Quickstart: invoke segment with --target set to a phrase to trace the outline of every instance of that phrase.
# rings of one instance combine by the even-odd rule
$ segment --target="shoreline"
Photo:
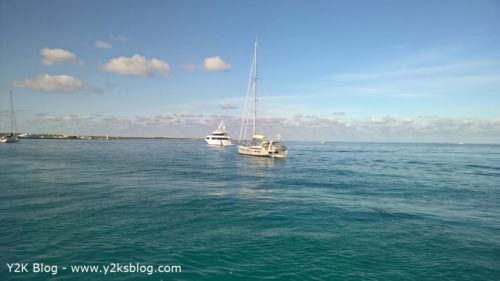
[[[46,133],[42,134],[13,134],[20,139],[63,140],[134,140],[180,140],[203,141],[205,137],[145,137],[123,136],[109,136],[87,135],[54,134],[49,134]],[[390,141],[332,141],[332,140],[324,142],[317,140],[289,140],[289,142],[306,142],[326,144],[337,143],[363,143],[367,144],[376,143],[385,144],[389,143],[394,144],[441,144],[464,145],[500,145],[500,143],[489,143],[447,142],[412,142]],[[8,133],[0,133],[0,138],[11,134]]]
[[[84,135],[79,135],[57,134],[30,134],[26,135],[22,134],[15,134],[18,138],[23,139],[34,139],[65,140],[203,140],[203,138],[176,137],[139,137],[117,136],[106,136]],[[4,136],[8,136],[10,134],[4,133],[0,133],[0,137]]]

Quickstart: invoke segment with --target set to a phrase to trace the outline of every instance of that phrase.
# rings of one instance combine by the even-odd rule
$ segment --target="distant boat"
[[[232,144],[231,142],[231,138],[229,134],[226,130],[226,128],[222,120],[221,122],[216,130],[211,133],[210,135],[206,136],[205,141],[210,145],[227,146]]]
[[[0,143],[14,143],[19,142],[19,140],[16,136],[14,131],[15,125],[15,118],[13,106],[13,99],[12,88],[10,91],[10,105],[11,125],[11,132],[9,135],[1,137],[0,139]]]
[[[239,141],[242,145],[238,145],[238,153],[244,155],[279,158],[285,158],[288,152],[286,147],[281,142],[278,137],[277,141],[270,140],[265,136],[261,134],[257,134],[257,126],[256,122],[257,118],[257,110],[256,106],[257,98],[257,40],[254,45],[254,51],[251,70],[250,73],[250,81],[243,115]],[[253,112],[253,130],[252,139],[245,141],[249,118],[250,119],[248,112]],[[246,142],[242,143],[242,141]]]
[[[324,144],[327,142],[324,140],[323,140],[319,143]]]

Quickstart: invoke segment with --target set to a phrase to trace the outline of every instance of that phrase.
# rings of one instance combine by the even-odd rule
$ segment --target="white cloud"
[[[330,114],[337,116],[343,116],[347,114],[344,112],[339,112],[341,111],[337,112],[333,112]]]
[[[500,126],[500,118],[495,118],[497,119],[491,119],[489,122],[489,124],[496,126]]]
[[[209,71],[227,71],[233,67],[229,64],[224,62],[219,56],[214,56],[216,57],[209,57],[204,59],[203,68],[204,70]]]
[[[199,69],[200,67],[194,64],[185,64],[181,65],[182,68],[189,71],[193,71]]]
[[[239,107],[237,106],[232,104],[226,103],[225,104],[221,104],[217,105],[218,108],[224,110],[236,109]]]
[[[15,82],[14,84],[16,87],[23,88],[50,93],[72,93],[83,90],[85,87],[85,83],[81,80],[71,76],[65,75],[56,75],[42,74],[44,75],[39,75],[33,78],[29,78],[24,80]]]
[[[500,76],[498,60],[494,58],[487,60],[478,60],[461,58],[444,60],[439,60],[436,58],[427,63],[409,64],[395,62],[373,67],[366,67],[361,71],[346,73],[339,73],[325,77],[307,85],[309,92],[323,93],[323,95],[329,95],[335,93],[346,95],[377,96],[391,98],[403,98],[422,99],[452,97],[458,94],[468,95],[472,93],[489,94],[495,94],[500,84]]]
[[[414,65],[395,68],[374,70],[367,72],[345,73],[327,77],[326,80],[331,80],[339,82],[357,82],[361,81],[365,82],[372,81],[403,80],[412,80],[428,78],[440,78],[471,76],[472,70],[476,70],[477,72],[482,74],[480,71],[488,70],[498,64],[490,61],[471,61],[465,62],[452,63],[442,62],[439,64],[430,65],[412,66]],[[478,74],[474,73],[476,77]]]
[[[54,122],[76,123],[86,122],[91,121],[96,118],[94,117],[96,116],[84,115],[69,115],[60,117],[47,114],[48,113],[37,113],[32,121],[41,123]]]
[[[369,119],[372,124],[386,124],[390,122],[391,120],[387,118],[373,117]]]
[[[112,40],[123,43],[128,41],[128,38],[124,36],[118,35],[112,35],[111,38]]]
[[[177,124],[181,123],[182,121],[177,115],[173,114],[171,115],[158,115],[154,117],[154,121],[160,124],[166,125],[170,125]]]
[[[84,115],[71,115],[67,116],[64,116],[62,119],[63,121],[68,122],[83,122],[90,121],[94,119],[94,116]]]
[[[222,71],[228,71],[232,68],[231,64],[229,64],[225,62],[218,56],[213,56],[215,57],[208,57],[204,59],[203,63],[199,65],[197,64],[190,63],[186,64],[182,64],[181,67],[182,68],[188,71],[194,71],[201,70],[213,72]]]
[[[53,49],[45,48],[43,48],[40,52],[43,58],[42,59],[42,64],[49,66],[51,65],[58,64],[69,63],[73,63],[77,62],[77,56],[74,54],[66,50],[57,48]]]
[[[95,42],[95,46],[96,48],[107,49],[111,49],[112,47],[112,45],[106,42],[102,41],[101,42],[100,40]]]
[[[170,67],[168,63],[158,59],[152,59],[148,61],[146,58],[138,54],[136,54],[129,58],[125,57],[121,57],[113,59],[103,66],[103,68],[105,71],[122,75],[137,76],[149,76],[155,73],[159,73],[163,75],[168,75],[170,71]]]

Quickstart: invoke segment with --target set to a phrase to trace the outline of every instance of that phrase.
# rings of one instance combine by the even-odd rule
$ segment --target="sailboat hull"
[[[8,137],[0,139],[0,143],[14,143],[19,142],[18,138],[12,137]]]
[[[285,158],[287,155],[287,150],[278,150],[270,151],[260,146],[238,146],[238,153],[244,155],[263,157],[280,158]]]
[[[242,146],[238,146],[238,153],[244,155],[257,156],[266,157],[270,157],[270,156],[269,152],[261,147]]]

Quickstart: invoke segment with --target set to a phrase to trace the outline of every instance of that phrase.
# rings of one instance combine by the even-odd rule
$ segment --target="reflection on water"
[[[265,168],[278,167],[283,165],[284,161],[286,161],[286,159],[273,158],[267,157],[259,157],[251,156],[241,155],[239,156],[243,158],[243,161],[247,161],[247,165],[248,165],[252,168]]]
[[[275,198],[273,189],[259,188],[241,188],[238,194],[244,197],[258,199],[273,199]]]
[[[210,150],[220,151],[223,150],[232,149],[230,148],[234,146],[232,145],[227,146],[217,145],[208,145],[207,143],[206,147]]]
[[[272,179],[276,177],[282,177],[282,171],[286,164],[287,159],[276,159],[265,157],[260,157],[241,155],[238,154],[235,162],[237,174],[244,179],[250,180],[246,186],[251,187],[259,187],[266,186],[266,182],[268,182]]]

